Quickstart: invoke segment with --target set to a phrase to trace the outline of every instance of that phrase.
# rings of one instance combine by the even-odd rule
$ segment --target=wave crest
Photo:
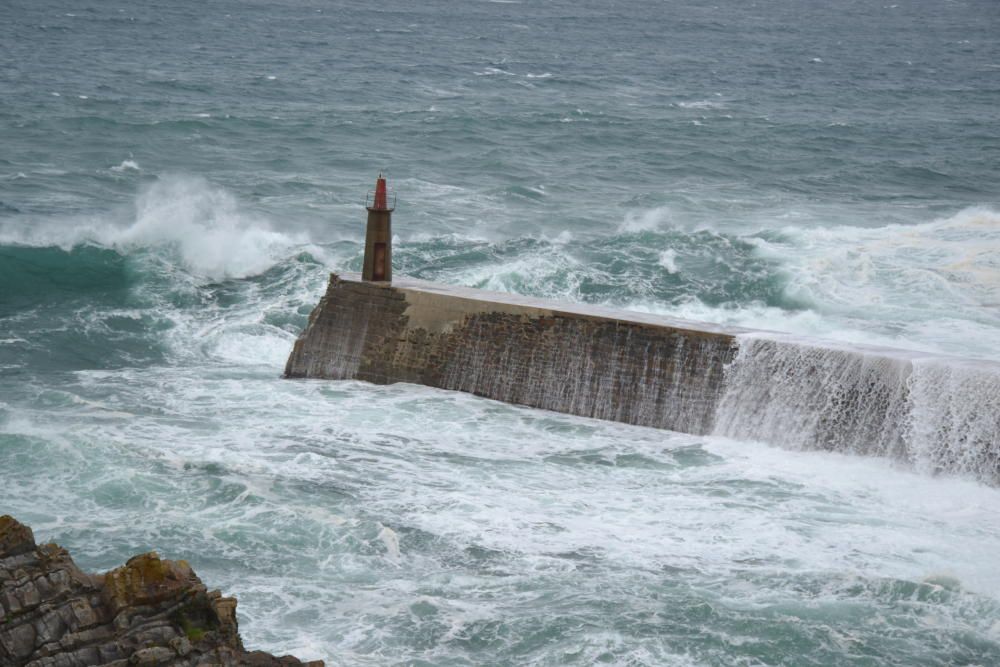
[[[132,211],[118,216],[106,214],[91,218],[48,219],[41,224],[6,226],[0,230],[0,244],[43,247],[56,246],[68,251],[83,245],[97,245],[126,254],[145,249],[165,250],[186,270],[197,276],[214,280],[245,277],[260,274],[288,255],[296,247],[309,243],[307,235],[275,231],[266,219],[247,210],[225,189],[213,185],[203,178],[183,175],[166,175],[144,188],[137,196]]]
[[[167,246],[176,250],[185,267],[194,273],[215,279],[244,277],[258,274],[270,267],[292,247],[305,241],[271,229],[267,222],[242,210],[234,197],[222,189],[210,186],[203,178],[171,177],[157,181],[137,198],[134,224],[109,236],[110,245],[126,249],[137,247]]]

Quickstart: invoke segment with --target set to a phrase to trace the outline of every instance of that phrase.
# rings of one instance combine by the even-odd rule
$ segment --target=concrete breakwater
[[[287,377],[357,379],[377,383],[408,382],[467,392],[498,400],[566,413],[699,434],[710,433],[722,387],[724,366],[735,354],[733,333],[717,328],[693,329],[689,323],[601,308],[579,307],[536,299],[404,279],[391,283],[371,283],[333,275],[328,289],[296,344],[286,366]]]
[[[713,434],[789,446],[886,456],[907,462],[924,471],[969,474],[992,484],[1000,483],[1000,364],[968,361],[873,347],[845,346],[600,307],[583,306],[407,279],[381,284],[335,274],[288,359],[287,378],[356,379],[376,383],[411,382],[554,411],[702,435]]]

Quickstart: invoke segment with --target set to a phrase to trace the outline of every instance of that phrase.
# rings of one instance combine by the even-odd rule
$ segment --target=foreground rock
[[[90,575],[78,569],[66,550],[54,544],[36,545],[31,529],[7,515],[0,517],[0,666],[61,667],[148,665],[192,666],[225,665],[322,667],[322,662],[303,663],[291,656],[276,657],[260,651],[246,652],[238,633],[235,598],[222,597],[218,591],[209,591],[185,561],[162,560],[153,552],[133,557],[123,566],[102,575]]]

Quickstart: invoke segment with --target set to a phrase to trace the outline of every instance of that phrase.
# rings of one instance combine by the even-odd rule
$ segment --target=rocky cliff
[[[278,657],[262,652],[245,650],[237,630],[236,600],[208,590],[185,561],[164,560],[152,552],[133,557],[124,566],[98,576],[81,572],[66,550],[54,544],[36,545],[31,529],[7,515],[0,517],[0,666],[62,667],[146,665],[169,666],[245,665],[259,667],[323,666],[322,662],[303,663],[291,656]]]

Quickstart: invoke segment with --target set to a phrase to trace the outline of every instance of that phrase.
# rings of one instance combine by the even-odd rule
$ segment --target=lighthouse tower
[[[391,282],[392,273],[391,258],[391,214],[394,209],[389,207],[387,194],[386,181],[380,172],[377,180],[374,195],[365,202],[368,213],[365,251],[362,275],[363,280]]]

